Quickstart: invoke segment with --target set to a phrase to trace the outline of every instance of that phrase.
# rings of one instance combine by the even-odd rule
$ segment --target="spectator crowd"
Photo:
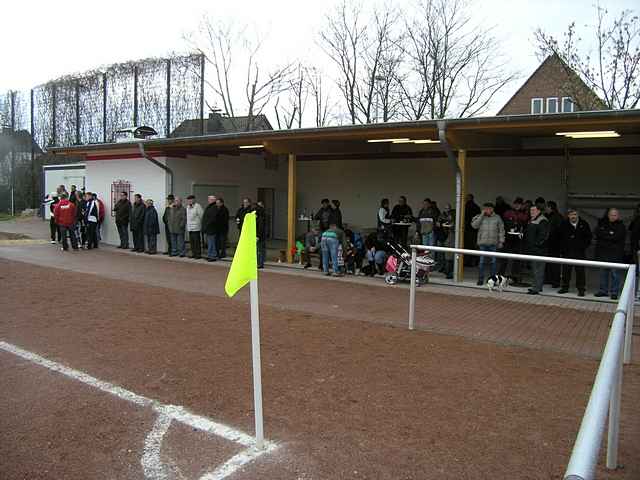
[[[499,252],[574,259],[587,259],[588,248],[595,243],[594,260],[615,263],[637,262],[637,253],[640,248],[640,204],[636,208],[633,218],[627,228],[622,220],[618,208],[608,208],[592,230],[590,225],[573,207],[561,214],[556,202],[539,197],[534,201],[515,198],[510,206],[503,197],[497,197],[495,202],[486,202],[480,207],[471,194],[466,197],[465,212],[464,248],[490,252]],[[382,199],[376,215],[376,230],[363,238],[361,234],[344,227],[339,200],[322,199],[320,210],[312,218],[318,223],[298,243],[297,251],[304,257],[306,269],[311,266],[311,257],[315,254],[320,257],[319,267],[327,275],[342,275],[348,272],[370,275],[384,274],[387,257],[395,251],[389,243],[407,247],[409,242],[409,231],[415,231],[411,242],[423,245],[453,247],[455,242],[456,213],[448,203],[441,210],[435,200],[425,198],[416,216],[405,197],[401,196],[392,209],[387,198]],[[539,295],[546,283],[563,295],[569,292],[574,272],[576,289],[579,296],[586,296],[586,276],[584,267],[537,262],[468,256],[464,260],[466,265],[478,267],[477,285],[483,285],[489,276],[501,275],[509,277],[514,286],[529,287],[528,294]],[[599,270],[599,286],[594,296],[617,299],[621,288],[621,270],[604,268]],[[435,256],[441,272],[451,279],[453,272],[453,255],[437,253]],[[524,282],[524,278],[530,271],[531,283]],[[627,244],[628,233],[630,238],[628,251]]]
[[[640,204],[627,228],[617,208],[608,208],[593,229],[573,208],[561,214],[556,203],[538,196],[535,202],[518,197],[509,205],[502,196],[479,207],[470,193],[464,207],[464,248],[490,252],[499,252],[578,259],[586,259],[589,247],[595,242],[595,260],[618,263],[637,261],[637,253],[640,248]],[[340,200],[322,199],[319,211],[310,215],[308,232],[298,239],[294,253],[309,269],[313,256],[319,256],[319,268],[327,275],[341,276],[348,273],[372,276],[384,274],[388,256],[401,247],[408,247],[410,231],[414,231],[411,241],[416,244],[453,247],[455,243],[456,212],[447,203],[441,210],[435,200],[425,198],[416,216],[402,195],[392,209],[387,198],[381,200],[376,213],[376,229],[365,235],[344,226]],[[181,197],[168,195],[162,216],[167,248],[163,254],[174,257],[187,257],[187,238],[191,258],[213,262],[226,257],[230,220],[235,220],[236,227],[240,232],[246,214],[255,211],[257,219],[257,255],[259,268],[263,268],[266,259],[267,217],[263,203],[244,198],[233,219],[222,198],[212,194],[203,208],[192,195],[187,196],[185,205]],[[73,184],[68,192],[63,184],[45,199],[51,213],[50,228],[52,243],[60,242],[62,251],[74,250],[99,248],[106,206],[95,193],[79,191]],[[477,285],[483,285],[489,276],[508,276],[514,286],[530,286],[528,293],[536,296],[547,283],[561,294],[568,293],[575,271],[575,286],[579,296],[586,296],[585,267],[485,257],[465,256],[465,264],[478,267]],[[113,211],[120,241],[118,248],[151,255],[157,254],[157,236],[161,233],[159,216],[152,199],[145,199],[137,192],[131,202],[126,192],[121,192]],[[621,288],[621,274],[619,270],[603,268],[599,273],[599,287],[594,296],[617,299]],[[453,274],[453,255],[437,253],[435,258],[441,272],[449,279]],[[630,252],[626,251],[628,231],[630,235]],[[530,270],[531,284],[523,281]]]
[[[173,257],[187,257],[187,240],[190,258],[212,262],[226,258],[230,218],[230,213],[222,197],[209,194],[205,208],[197,203],[193,195],[186,196],[186,206],[180,196],[168,195],[162,217],[167,248],[164,254]],[[47,196],[45,203],[51,211],[50,223],[51,243],[60,243],[63,251],[69,251],[69,242],[73,251],[98,248],[101,237],[101,229],[105,216],[105,206],[95,193],[78,191],[74,184],[68,193],[64,185],[60,185],[55,192]],[[143,199],[142,194],[136,193],[131,203],[128,193],[123,190],[113,208],[113,212],[120,242],[118,249],[130,249],[135,253],[157,254],[157,237],[161,233],[159,216],[152,199]],[[266,256],[266,243],[267,225],[265,208],[261,202],[252,203],[249,198],[244,198],[235,215],[235,223],[240,232],[246,213],[256,212],[257,247],[258,267],[263,269]]]

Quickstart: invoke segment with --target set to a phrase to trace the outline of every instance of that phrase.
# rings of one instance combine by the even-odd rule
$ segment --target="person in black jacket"
[[[596,260],[608,262],[622,263],[624,259],[624,255],[626,235],[626,229],[620,218],[619,211],[615,208],[610,208],[607,212],[606,216],[599,221],[595,234],[596,238]],[[600,282],[599,291],[594,295],[597,297],[602,297],[610,295],[612,300],[617,300],[620,286],[620,270],[604,268],[600,270]]]
[[[589,224],[584,220],[579,217],[576,209],[569,209],[567,218],[562,221],[558,229],[558,237],[560,244],[560,251],[563,258],[580,259],[586,259],[586,250],[592,242],[592,233]],[[558,293],[563,294],[568,293],[571,280],[572,271],[575,267],[576,275],[576,286],[580,297],[585,296],[585,268],[581,266],[562,265],[562,286]]]
[[[631,253],[634,261],[637,266],[638,262],[638,252],[640,249],[640,203],[636,207],[634,215],[629,227],[631,237],[630,240]]]
[[[132,251],[140,253],[144,253],[144,225],[145,205],[140,194],[134,194],[134,204],[133,204],[130,222],[130,226],[133,236],[133,241],[134,247]]]
[[[340,208],[341,202],[338,200],[332,200],[331,205],[332,209],[330,219],[330,224],[336,224],[340,229],[344,229],[343,224],[343,220],[342,213]]]
[[[547,201],[546,206],[545,215],[549,223],[548,251],[548,255],[552,257],[561,257],[561,242],[559,234],[559,229],[563,219],[562,215],[558,211],[557,203],[554,201]],[[560,264],[552,263],[548,263],[546,267],[545,275],[546,283],[552,285],[552,288],[560,288],[560,271],[561,269]]]
[[[55,244],[56,242],[61,243],[61,233],[59,228],[56,222],[55,217],[54,211],[56,206],[59,201],[59,196],[53,194],[48,196],[45,200],[45,204],[49,203],[50,215],[50,226],[51,242],[49,243]]]
[[[472,194],[468,194],[466,198],[465,209],[465,215],[464,244],[464,248],[473,250],[477,248],[477,243],[478,231],[471,226],[472,219],[481,213],[481,210],[478,204],[474,202],[474,197]],[[464,256],[464,266],[474,266],[478,265],[479,259],[474,256]]]
[[[87,249],[89,250],[94,248],[98,248],[99,241],[97,232],[100,215],[100,205],[96,198],[94,200],[92,192],[86,192],[85,195],[86,207],[84,212],[85,216],[85,220],[87,227]]]
[[[168,225],[168,221],[170,212],[170,208],[171,208],[174,202],[175,198],[173,194],[169,194],[166,199],[166,203],[162,218],[164,226],[165,232],[166,250],[163,255],[170,255],[171,251],[171,236]]]
[[[539,256],[547,256],[549,226],[549,222],[539,208],[535,205],[530,208],[531,218],[525,232],[525,242],[527,254]],[[532,269],[534,277],[533,286],[528,290],[528,294],[535,295],[542,291],[544,282],[545,266],[544,262],[533,261],[532,264]]]
[[[128,198],[128,193],[124,191],[120,193],[120,198],[113,209],[115,213],[115,221],[120,239],[120,245],[116,248],[125,249],[129,249],[129,240],[128,229],[131,210],[131,204]]]
[[[266,238],[267,232],[266,211],[259,201],[255,206],[256,218],[257,253],[257,258],[258,268],[260,269],[264,268],[264,264],[266,257]]]
[[[398,203],[393,208],[391,212],[392,226],[392,231],[394,240],[404,246],[408,246],[408,234],[409,226],[401,225],[395,225],[395,223],[412,223],[415,221],[411,207],[407,204],[407,200],[405,196],[400,196]]]
[[[226,257],[226,245],[229,228],[229,218],[230,216],[228,208],[224,205],[224,199],[220,197],[216,199],[217,213],[215,218],[216,228],[216,246],[218,258],[222,259]]]
[[[331,222],[333,214],[334,216],[333,210],[330,205],[330,200],[325,198],[321,200],[321,207],[315,215],[313,219],[318,221],[319,228],[321,233],[329,229]]]
[[[160,232],[157,212],[152,199],[147,199],[145,203],[146,207],[144,213],[143,231],[147,241],[147,248],[146,253],[153,255],[157,254],[157,236]]]
[[[239,232],[241,232],[244,220],[244,216],[248,213],[254,210],[253,209],[251,201],[249,198],[243,198],[242,202],[242,206],[237,210],[235,217],[236,224]]]
[[[218,248],[216,244],[218,229],[217,219],[218,213],[217,200],[214,195],[210,195],[207,199],[208,203],[203,213],[202,222],[202,231],[205,234],[207,246],[207,261],[212,262],[217,261],[218,255]]]

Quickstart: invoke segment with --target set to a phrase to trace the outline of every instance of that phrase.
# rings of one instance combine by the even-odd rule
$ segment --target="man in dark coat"
[[[624,259],[624,255],[626,235],[626,229],[620,217],[619,211],[614,208],[610,208],[605,217],[600,220],[595,232],[596,240],[596,260],[607,262],[622,263]],[[621,277],[620,270],[604,268],[600,270],[600,282],[599,291],[594,295],[597,297],[604,297],[610,295],[611,299],[616,300],[618,297]]]
[[[218,229],[217,218],[218,214],[217,199],[214,195],[210,195],[207,199],[208,203],[203,213],[202,224],[202,230],[205,235],[207,246],[207,261],[212,262],[217,260],[218,256],[218,248],[216,244]]]
[[[166,203],[162,218],[165,230],[166,250],[163,255],[170,255],[171,251],[171,234],[169,230],[168,221],[169,219],[170,209],[172,206],[175,198],[173,194],[169,194],[166,199]]]
[[[335,224],[341,229],[343,229],[343,220],[342,213],[340,208],[341,202],[338,200],[332,200],[331,208],[332,208],[330,219],[330,224]]]
[[[255,206],[256,218],[257,253],[257,258],[258,268],[260,269],[264,268],[264,264],[266,257],[266,240],[267,230],[266,211],[259,201]]]
[[[468,194],[466,198],[465,209],[465,219],[464,242],[464,248],[473,250],[477,248],[477,239],[478,231],[471,226],[472,219],[480,214],[481,210],[478,204],[475,203],[473,194]],[[464,264],[468,266],[474,266],[478,264],[478,258],[473,256],[466,256],[464,259]]]
[[[514,201],[512,207],[504,213],[503,219],[505,230],[505,242],[503,252],[508,253],[523,254],[523,235],[529,220],[529,213],[524,210],[524,202],[521,197],[517,197]],[[507,269],[510,263],[510,274],[513,286],[521,286],[520,275],[523,266],[521,260],[503,259],[500,262],[499,274],[503,276],[507,276]]]
[[[575,259],[586,259],[586,250],[592,242],[592,233],[588,223],[579,217],[576,209],[569,209],[567,218],[562,221],[558,229],[558,236],[560,244],[561,257]],[[563,294],[568,293],[571,280],[572,271],[575,267],[576,275],[576,286],[578,290],[578,295],[582,297],[585,295],[585,268],[581,266],[562,265],[562,286],[558,293]]]
[[[97,232],[100,215],[100,205],[91,192],[85,192],[85,198],[87,205],[85,211],[85,220],[87,227],[87,249],[98,248],[99,241]]]
[[[561,214],[559,213],[557,205],[555,201],[548,201],[546,204],[545,216],[549,222],[548,255],[552,257],[561,257],[561,240],[559,234],[559,229],[563,219]],[[547,283],[552,285],[552,288],[560,288],[560,264],[551,263],[546,265],[545,278]]]
[[[115,213],[115,221],[120,239],[120,245],[116,248],[125,249],[129,249],[129,242],[128,229],[131,210],[131,204],[128,198],[127,192],[120,192],[120,198],[113,209]]]
[[[640,249],[640,204],[638,204],[635,210],[635,213],[629,227],[631,238],[630,244],[632,257],[634,262],[638,265],[638,252]]]
[[[145,205],[140,194],[135,194],[130,221],[130,226],[133,236],[133,241],[134,247],[132,251],[140,253],[144,253],[144,225]]]
[[[546,256],[548,252],[548,245],[549,222],[539,208],[535,205],[530,208],[531,218],[525,232],[525,242],[527,254],[539,256]],[[532,288],[527,291],[530,295],[536,295],[543,290],[545,267],[545,263],[535,261],[531,263],[534,277]]]
[[[242,202],[242,206],[237,210],[235,217],[236,224],[239,232],[241,232],[244,219],[244,216],[249,213],[254,210],[253,209],[251,201],[249,198],[243,198]]]
[[[497,196],[495,202],[495,206],[494,210],[496,214],[500,216],[504,221],[504,215],[507,211],[511,209],[511,206],[505,201],[504,197],[500,196]]]
[[[153,255],[157,254],[157,236],[160,232],[157,212],[154,206],[153,200],[147,198],[144,216],[143,230],[147,241],[147,249],[146,253]]]
[[[333,210],[330,205],[330,200],[325,198],[321,200],[321,207],[315,215],[314,220],[318,221],[319,228],[321,233],[329,229],[333,214],[334,216]]]
[[[397,204],[393,208],[391,212],[391,218],[393,223],[411,223],[415,221],[411,207],[408,205],[406,196],[400,196]],[[409,225],[396,225],[392,224],[392,231],[395,241],[406,247],[408,244],[408,235]]]
[[[59,201],[59,197],[57,194],[53,194],[47,196],[44,203],[49,205],[50,213],[50,223],[51,243],[55,245],[57,236],[57,242],[61,243],[61,236],[59,227],[57,225],[55,218],[55,207]]]
[[[218,258],[222,259],[226,257],[226,244],[229,228],[229,218],[230,216],[228,208],[224,205],[224,199],[220,197],[216,199],[217,213],[215,218],[216,228],[216,246]]]

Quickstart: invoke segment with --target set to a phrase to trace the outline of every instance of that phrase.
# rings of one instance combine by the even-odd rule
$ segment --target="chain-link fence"
[[[193,54],[166,58],[154,58],[110,65],[106,67],[53,80],[27,91],[10,91],[0,95],[0,211],[21,211],[27,208],[37,208],[40,201],[40,177],[43,164],[51,163],[52,159],[46,153],[48,148],[114,141],[117,130],[132,126],[149,126],[155,129],[160,137],[168,137],[185,120],[201,119],[204,133],[204,59],[202,55]]]

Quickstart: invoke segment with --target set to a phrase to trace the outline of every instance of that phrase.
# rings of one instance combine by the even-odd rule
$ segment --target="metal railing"
[[[617,461],[619,437],[620,406],[622,386],[623,363],[630,363],[634,316],[634,307],[636,287],[636,265],[584,260],[469,250],[444,247],[430,247],[412,244],[409,319],[409,329],[414,329],[415,321],[416,265],[417,251],[429,251],[530,261],[622,270],[627,272],[622,292],[619,299],[609,334],[586,409],[581,424],[564,478],[566,480],[590,480],[594,477],[605,425],[608,416],[608,434],[606,467],[613,470],[619,466]]]

